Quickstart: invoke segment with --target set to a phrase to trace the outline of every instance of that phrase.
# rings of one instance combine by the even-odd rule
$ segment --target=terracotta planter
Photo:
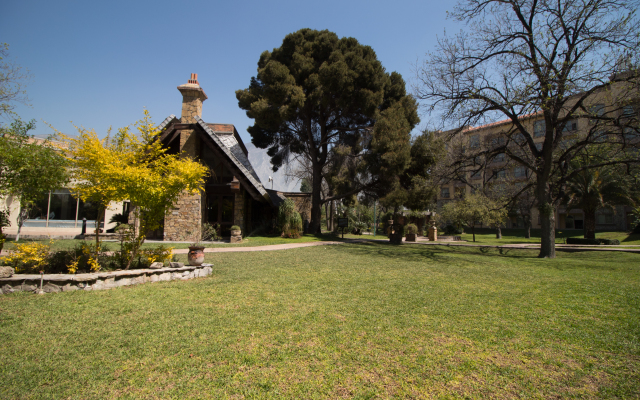
[[[189,265],[194,266],[200,266],[204,261],[204,247],[198,246],[189,246],[188,259]]]
[[[409,233],[405,235],[406,237],[406,241],[416,242],[416,234],[409,234]]]

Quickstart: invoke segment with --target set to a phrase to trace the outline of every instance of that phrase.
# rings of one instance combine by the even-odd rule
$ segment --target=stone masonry
[[[179,241],[195,241],[200,238],[202,215],[202,194],[198,193],[191,195],[185,192],[176,203],[172,209],[165,215],[164,230],[164,240]]]
[[[203,210],[202,192],[191,196],[185,192],[170,211],[165,215],[164,230],[164,240],[191,240],[195,241],[200,238]],[[192,74],[188,83],[177,87],[183,97],[181,123],[186,124],[192,124],[196,123],[195,117],[201,117],[202,111],[202,102],[208,98],[199,85],[197,79],[197,74]],[[180,150],[183,156],[197,159],[199,154],[199,145],[197,137],[193,130],[188,129],[180,131]]]
[[[234,224],[239,226],[241,229],[243,234],[246,234],[245,230],[244,219],[245,192],[244,188],[239,193],[235,193],[234,216]]]

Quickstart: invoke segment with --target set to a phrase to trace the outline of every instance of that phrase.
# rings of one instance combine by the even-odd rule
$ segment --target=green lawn
[[[496,230],[484,228],[482,229],[476,229],[476,244],[499,245],[509,244],[530,243],[540,244],[540,230],[536,229],[532,229],[530,239],[524,239],[524,229],[502,229],[502,239],[496,239]],[[617,239],[621,241],[620,245],[633,245],[640,246],[640,234],[631,234],[627,232],[610,231],[608,232],[596,232],[596,238]],[[566,238],[573,237],[578,238],[582,238],[583,234],[582,230],[556,230],[556,243],[560,244],[564,243]],[[465,229],[465,233],[461,235],[463,240],[470,242],[474,241],[470,229]]]
[[[336,236],[329,233],[325,233],[320,235],[314,235],[308,234],[296,239],[289,239],[278,236],[254,236],[244,238],[242,242],[234,244],[218,242],[205,242],[201,244],[207,248],[226,247],[244,247],[269,245],[291,243],[298,243],[324,241],[336,241],[340,240],[339,236]],[[56,250],[70,249],[77,245],[81,244],[84,240],[76,239],[54,240],[51,249]],[[161,244],[178,249],[187,249],[192,243],[166,243],[154,241],[156,242],[145,242],[141,248],[152,248]],[[119,248],[119,242],[113,241],[100,241],[107,250],[115,250]],[[13,248],[14,240],[7,240],[5,244],[5,249],[9,250]],[[48,240],[35,240],[23,239],[18,243],[29,242],[35,242],[48,243]],[[86,240],[90,243],[95,243],[95,240]]]
[[[537,260],[535,251],[456,248],[367,243],[312,247],[286,251],[207,254],[207,261],[215,264],[211,278],[148,284],[105,291],[60,293],[41,296],[22,293],[0,296],[0,398],[70,398],[74,399],[131,398],[289,399],[384,398],[637,398],[640,390],[640,257],[636,254],[598,253],[559,253],[555,260]]]

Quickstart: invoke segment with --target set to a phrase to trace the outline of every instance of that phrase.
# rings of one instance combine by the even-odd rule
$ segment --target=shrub
[[[236,230],[240,231],[242,229],[237,225],[232,225],[230,229],[231,231]]]
[[[281,232],[281,237],[292,238],[296,238],[300,237],[300,233],[302,230],[302,219],[299,213],[295,211],[295,204],[291,199],[287,199],[281,203],[278,210],[278,226]]]
[[[49,257],[50,247],[53,242],[51,239],[48,244],[35,242],[19,243],[14,244],[15,250],[4,259],[5,263],[15,268],[16,273],[39,273],[41,270],[47,272],[45,267],[46,267]]]
[[[144,249],[140,251],[141,255],[139,256],[137,268],[145,268],[149,266],[154,262],[161,262],[164,264],[165,261],[172,261],[174,257],[173,252],[173,247],[169,247],[162,245],[157,246],[157,247],[149,249]]]
[[[212,224],[208,223],[204,223],[202,226],[201,240],[203,241],[220,240],[220,227],[221,227],[219,223]]]
[[[463,233],[463,229],[457,227],[451,224],[444,226],[444,228],[441,228],[442,235],[459,235]]]
[[[409,224],[405,226],[405,233],[408,234],[417,234],[418,232],[418,227],[414,224]]]
[[[567,238],[566,241],[567,244],[588,245],[619,245],[620,241],[617,239],[596,239],[576,238]]]

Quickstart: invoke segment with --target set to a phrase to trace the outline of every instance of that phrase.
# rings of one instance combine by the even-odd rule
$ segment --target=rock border
[[[42,278],[42,292],[49,293],[66,292],[80,290],[103,290],[152,282],[179,280],[188,280],[207,276],[212,274],[212,264],[203,264],[199,266],[187,266],[175,268],[143,269],[79,274],[47,274],[43,275],[33,274],[17,274],[7,278],[0,278],[0,294],[9,294],[17,291],[39,293]]]

